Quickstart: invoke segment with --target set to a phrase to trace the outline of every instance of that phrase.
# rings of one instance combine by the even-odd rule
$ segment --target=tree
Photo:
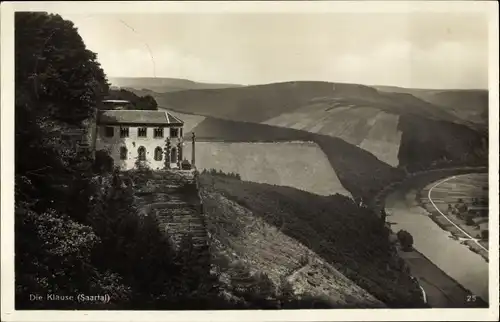
[[[15,210],[15,244],[16,308],[59,308],[63,305],[77,305],[54,301],[50,302],[29,301],[29,293],[73,295],[77,292],[89,294],[109,294],[116,298],[115,304],[128,300],[129,288],[122,283],[120,276],[106,269],[100,270],[93,261],[92,252],[101,241],[90,224],[84,222],[90,201],[98,190],[92,189],[92,163],[89,157],[77,153],[71,143],[61,137],[65,130],[82,129],[81,122],[94,114],[94,107],[108,89],[104,73],[95,59],[96,55],[87,49],[72,23],[56,15],[38,12],[18,12],[15,16],[15,70],[16,74],[15,93]]]
[[[102,99],[109,89],[105,75],[96,59],[96,54],[86,48],[82,39],[71,21],[65,20],[58,15],[36,12],[16,12],[15,17],[15,47],[16,107],[21,106],[40,116],[48,116],[74,124],[77,124],[91,115],[97,103]]]
[[[112,89],[109,93],[106,98],[108,99],[121,100],[126,100],[130,102],[130,106],[127,106],[128,109],[147,110],[158,110],[158,105],[155,99],[150,95],[143,96],[139,96],[129,90],[123,89],[116,90]]]
[[[400,242],[401,246],[402,246],[404,251],[411,251],[413,247],[413,237],[408,231],[404,230],[400,230],[397,234],[398,239]]]
[[[165,140],[164,156],[165,154],[164,165],[164,169],[170,169],[170,167],[171,143],[170,138],[167,137],[166,142]]]

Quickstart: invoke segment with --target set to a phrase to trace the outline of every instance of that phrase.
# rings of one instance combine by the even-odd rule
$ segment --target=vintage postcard
[[[1,156],[2,321],[202,321],[499,320],[498,128],[498,2],[483,1],[245,1],[129,2],[4,2],[1,8],[2,55]]]

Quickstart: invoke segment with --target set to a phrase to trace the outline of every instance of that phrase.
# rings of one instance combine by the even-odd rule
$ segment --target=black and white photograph
[[[126,2],[7,2],[2,5],[2,103],[1,114],[2,222],[2,321],[82,321],[157,320],[270,321],[382,319],[416,320],[498,320],[499,298],[498,273],[498,3],[486,1],[302,1]]]

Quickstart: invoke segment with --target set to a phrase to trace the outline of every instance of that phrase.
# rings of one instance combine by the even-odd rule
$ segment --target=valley
[[[198,90],[154,94],[161,108],[186,121],[186,137],[196,134],[196,166],[200,171],[213,169],[220,174],[203,173],[201,181],[205,200],[211,209],[209,218],[220,218],[208,225],[213,229],[212,237],[218,252],[231,259],[241,261],[251,270],[267,272],[277,286],[289,270],[296,272],[289,279],[299,293],[329,294],[331,305],[348,305],[338,289],[331,288],[330,279],[336,277],[335,269],[390,307],[408,306],[404,299],[409,297],[418,302],[420,292],[412,282],[403,288],[412,292],[392,298],[393,289],[378,270],[374,267],[374,275],[356,270],[368,265],[364,257],[342,258],[343,249],[337,238],[328,251],[322,245],[330,239],[319,231],[312,232],[305,225],[295,226],[284,223],[290,214],[300,215],[302,207],[298,191],[328,198],[348,198],[354,207],[349,214],[364,212],[358,203],[368,205],[386,185],[403,180],[408,174],[432,168],[486,164],[487,136],[479,124],[457,115],[456,111],[414,93],[385,88],[381,89],[355,84],[335,84],[319,82],[291,82],[235,88]],[[443,264],[446,259],[436,257],[439,252],[429,252],[422,240],[427,236],[423,231],[438,235],[435,243],[447,245],[439,236],[439,227],[432,221],[414,225],[416,209],[391,195],[387,201],[389,221],[398,222],[392,229],[406,229],[414,235],[416,249],[425,253],[391,255],[404,260],[405,264],[389,264],[389,258],[383,259],[392,275],[397,270],[406,271],[405,265],[420,279],[420,285],[429,292],[430,304],[436,307],[459,307],[484,304],[463,302],[469,293],[462,285],[487,300],[481,279],[474,279],[478,284],[474,285]],[[310,250],[315,265],[303,267],[287,256],[287,249],[298,242]],[[321,207],[323,200],[308,201],[312,208],[303,211],[316,219],[307,225],[321,224],[321,216],[313,209]],[[335,206],[329,203],[328,212],[332,218],[323,220],[340,220],[339,225],[345,229],[351,225],[346,218],[334,212]],[[222,213],[255,217],[248,229],[242,227],[243,221],[220,217]],[[275,262],[270,257],[274,246],[285,256]],[[362,306],[366,298],[359,293],[352,300]],[[185,158],[191,160],[191,145],[185,142]],[[371,216],[378,218],[370,208],[366,208],[365,221]],[[349,212],[347,203],[341,202],[340,210]],[[268,237],[273,236],[285,243],[278,245]],[[237,174],[240,178],[224,177],[224,173]],[[316,282],[310,282],[310,276],[318,276]],[[391,244],[383,246],[391,254]],[[362,252],[363,246],[358,245],[355,252]],[[353,233],[356,238],[360,238],[360,232]],[[311,237],[319,234],[321,241]],[[453,245],[443,248],[455,249]],[[289,194],[296,196],[289,200]]]

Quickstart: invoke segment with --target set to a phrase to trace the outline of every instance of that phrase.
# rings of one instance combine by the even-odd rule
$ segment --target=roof
[[[176,117],[165,111],[141,110],[100,110],[98,117],[98,124],[119,124],[142,125],[155,125],[159,126],[172,125],[182,125],[185,123]]]

